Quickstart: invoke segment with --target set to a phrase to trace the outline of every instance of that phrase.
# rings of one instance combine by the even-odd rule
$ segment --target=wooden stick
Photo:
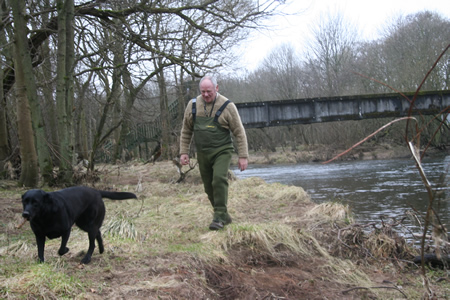
[[[27,219],[23,218],[22,222],[18,225],[17,224],[16,229],[19,229],[26,223]]]
[[[403,118],[396,119],[388,123],[381,127],[371,134],[366,137],[362,140],[355,144],[351,147],[343,152],[337,155],[331,159],[322,163],[323,164],[327,164],[333,161],[343,155],[344,155],[350,151],[366,141],[372,137],[385,128],[399,121],[410,119],[417,120],[413,117],[401,117]]]

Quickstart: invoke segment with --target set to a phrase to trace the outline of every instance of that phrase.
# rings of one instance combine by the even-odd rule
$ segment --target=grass
[[[46,298],[71,299],[77,295],[80,289],[83,289],[83,282],[78,278],[65,274],[61,269],[65,267],[65,264],[58,260],[48,264],[27,264],[20,274],[8,278],[1,283],[1,294],[6,298],[15,298],[16,295],[35,295],[39,297]]]
[[[212,209],[202,187],[197,168],[190,172],[186,183],[175,184],[179,173],[168,162],[152,165],[134,164],[117,167],[103,166],[102,178],[94,187],[135,192],[136,182],[141,182],[137,200],[111,201],[105,199],[106,215],[102,231],[106,251],[101,255],[95,250],[90,265],[78,265],[88,247],[87,234],[74,227],[68,245],[70,252],[60,258],[57,254],[60,239],[47,240],[45,251],[46,264],[37,264],[37,251],[29,223],[19,230],[14,227],[20,222],[20,195],[25,190],[16,188],[0,193],[2,213],[0,239],[0,297],[6,299],[37,298],[41,299],[106,298],[114,297],[152,299],[217,299],[233,295],[237,298],[262,298],[268,294],[284,295],[290,298],[340,298],[342,290],[355,286],[369,288],[376,285],[374,274],[379,274],[394,281],[407,282],[404,286],[408,295],[417,295],[422,287],[413,285],[420,279],[406,276],[415,270],[409,270],[402,276],[398,266],[378,261],[371,265],[360,257],[361,251],[352,250],[353,255],[336,237],[336,226],[346,227],[353,222],[349,208],[335,201],[315,206],[302,188],[275,183],[269,184],[258,178],[231,181],[229,192],[229,209],[234,221],[222,231],[214,232],[207,230],[212,216]],[[388,236],[365,236],[368,245],[373,244],[372,255],[382,257],[387,253],[392,254],[392,244]],[[358,298],[377,297],[385,299],[401,297],[396,291],[375,289],[351,292]],[[341,237],[354,249],[364,244],[349,244],[356,239],[353,231]],[[436,285],[436,289],[445,291],[450,285],[444,281]],[[382,271],[387,265],[391,268],[386,272]]]
[[[126,217],[122,215],[117,215],[119,216],[114,216],[106,222],[103,226],[103,234],[109,235],[113,237],[116,236],[132,240],[138,240],[138,233],[135,225],[133,219]]]

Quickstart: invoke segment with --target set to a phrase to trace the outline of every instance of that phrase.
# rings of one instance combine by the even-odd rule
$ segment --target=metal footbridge
[[[407,116],[411,107],[410,99],[411,101],[415,93],[406,93],[407,99],[398,94],[385,94],[330,97],[258,102],[244,103],[237,103],[236,105],[245,128],[258,128],[274,126],[283,126],[297,124],[306,124],[324,122],[350,120],[357,120],[374,118],[395,117]],[[446,109],[446,113],[450,113],[450,90],[444,91],[420,92],[417,96],[412,109],[412,114],[432,115],[437,114]]]
[[[413,108],[410,103],[415,93],[404,93],[410,100],[406,99],[398,93],[329,97],[322,97],[274,101],[236,103],[240,115],[245,128],[259,128],[275,126],[284,126],[298,124],[306,124],[324,122],[392,117],[400,117],[408,115],[411,107],[412,114],[433,115],[438,114],[444,111],[450,113],[450,90],[441,91],[421,92],[417,95]],[[159,117],[153,122],[138,124],[132,129],[125,144],[128,149],[140,143],[159,140],[161,121]],[[178,102],[174,102],[169,107],[169,113],[173,120],[177,120]]]

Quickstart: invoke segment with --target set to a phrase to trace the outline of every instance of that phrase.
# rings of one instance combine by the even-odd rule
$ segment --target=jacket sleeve
[[[192,100],[190,100],[185,110],[184,114],[183,121],[180,138],[180,153],[178,154],[188,154],[189,152],[189,148],[191,141],[193,133],[193,128],[192,107]]]
[[[238,156],[244,158],[248,158],[248,145],[246,133],[239,114],[237,108],[234,103],[230,103],[227,107],[229,111],[228,122],[229,128],[236,140],[238,151]]]

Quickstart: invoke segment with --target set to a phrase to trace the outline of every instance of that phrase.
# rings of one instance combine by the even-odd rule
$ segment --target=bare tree
[[[32,120],[28,96],[31,94],[27,91],[31,88],[27,86],[26,73],[30,71],[31,61],[27,44],[26,16],[24,14],[25,1],[21,0],[17,1],[13,1],[12,6],[14,20],[15,50],[16,88],[15,86],[17,100],[18,122],[18,128],[20,143],[20,151],[22,162],[22,172],[19,180],[19,184],[28,187],[36,187],[39,181],[39,175],[37,155],[34,143],[35,139],[32,126]]]
[[[369,93],[390,92],[389,85],[401,91],[414,91],[418,86],[432,64],[449,43],[450,37],[450,21],[434,13],[425,11],[405,16],[400,16],[393,20],[385,26],[382,38],[362,44],[360,48],[355,70],[365,76],[358,79],[360,93]],[[422,90],[444,90],[450,88],[450,54],[446,53],[429,75],[428,80],[423,84]],[[369,80],[366,78],[372,78],[378,81]],[[384,85],[379,84],[381,81]]]
[[[6,99],[5,94],[3,88],[3,84],[0,87],[0,178],[4,177],[5,163],[7,159],[10,154],[10,148],[8,140],[7,114]],[[4,1],[0,3],[0,18],[3,20],[7,20],[8,12]],[[6,49],[7,42],[5,28],[0,36],[0,44],[1,48]],[[4,73],[3,68],[0,68],[0,82],[3,82],[4,78]],[[6,60],[2,55],[1,60],[2,64],[6,64]]]
[[[312,29],[313,35],[313,39],[308,46],[306,67],[310,80],[308,83],[308,88],[313,89],[319,94],[323,96],[330,96],[343,95],[347,93],[351,90],[351,77],[352,63],[355,59],[358,33],[352,24],[344,20],[344,16],[340,13],[333,14],[329,13],[327,17],[320,18],[318,23]],[[312,95],[313,91],[308,93]]]
[[[73,100],[73,77],[74,55],[74,34],[73,30],[74,6],[73,0],[57,0],[58,28],[57,72],[56,77],[57,86],[56,93],[56,100],[58,120],[58,124],[60,143],[60,152],[61,158],[59,162],[59,176],[63,182],[70,184],[72,180],[73,150],[74,146],[72,120]]]
[[[50,89],[41,90],[51,108],[53,96],[58,110],[52,116],[58,117],[58,125],[54,126],[50,121],[38,116],[45,102],[27,95],[32,107],[33,127],[41,170],[50,170],[52,165],[45,152],[47,145],[59,145],[54,152],[59,158],[60,179],[70,185],[76,145],[84,145],[81,152],[86,152],[86,145],[92,149],[91,161],[95,159],[95,153],[117,129],[122,130],[114,136],[119,144],[129,131],[123,117],[132,113],[134,100],[152,78],[158,79],[163,88],[159,91],[167,91],[169,83],[179,81],[171,75],[180,74],[186,75],[189,81],[229,61],[230,57],[228,49],[245,37],[245,31],[257,27],[260,20],[274,13],[276,8],[281,2],[274,0],[257,1],[249,0],[231,0],[227,1],[209,0],[199,4],[189,1],[131,1],[91,2],[74,4],[73,0],[50,0],[43,3],[31,1],[27,7],[27,13],[34,17],[27,19],[32,29],[24,45],[30,45],[27,64],[34,67],[41,65],[40,74],[46,75],[37,77],[31,72],[24,73],[27,87],[37,90],[27,83],[34,81],[42,86],[50,87],[49,83],[56,85],[56,94],[51,96]],[[8,94],[17,77],[16,70],[9,64],[3,66],[3,95]],[[115,41],[122,44],[118,49],[123,49],[121,57],[109,49],[110,41],[102,38],[102,32],[106,27]],[[150,34],[146,25],[156,17],[166,21],[156,35]],[[74,127],[87,129],[86,140],[75,142]],[[102,100],[88,102],[83,99],[74,99],[75,95],[84,97],[88,94],[94,95],[93,99]],[[166,117],[167,105],[172,99],[163,96],[166,102],[160,109]],[[167,133],[171,122],[164,122]],[[1,117],[2,129],[7,123]],[[7,29],[14,22],[4,23]],[[53,127],[58,128],[58,134],[54,134]],[[115,158],[122,152],[117,148]],[[56,61],[56,68],[49,64]],[[123,107],[120,99],[126,99]],[[85,86],[86,80],[90,81],[89,86]],[[10,155],[1,153],[2,158]],[[174,69],[180,70],[171,74]]]
[[[433,65],[434,62],[449,43],[450,39],[450,21],[445,19],[434,13],[426,11],[404,17],[400,17],[391,24],[385,29],[384,43],[383,48],[386,73],[388,75],[386,83],[402,91],[411,90],[415,90],[418,86],[422,78],[427,74],[429,66]],[[449,76],[450,64],[450,54],[446,54],[436,68],[430,74],[422,89],[425,90],[441,90],[450,88]]]
[[[301,89],[302,76],[301,67],[301,62],[295,52],[295,49],[292,44],[283,44],[272,50],[272,52],[263,60],[262,67],[263,69],[272,80],[270,81],[271,89],[271,98],[275,100],[300,98],[302,94]]]

